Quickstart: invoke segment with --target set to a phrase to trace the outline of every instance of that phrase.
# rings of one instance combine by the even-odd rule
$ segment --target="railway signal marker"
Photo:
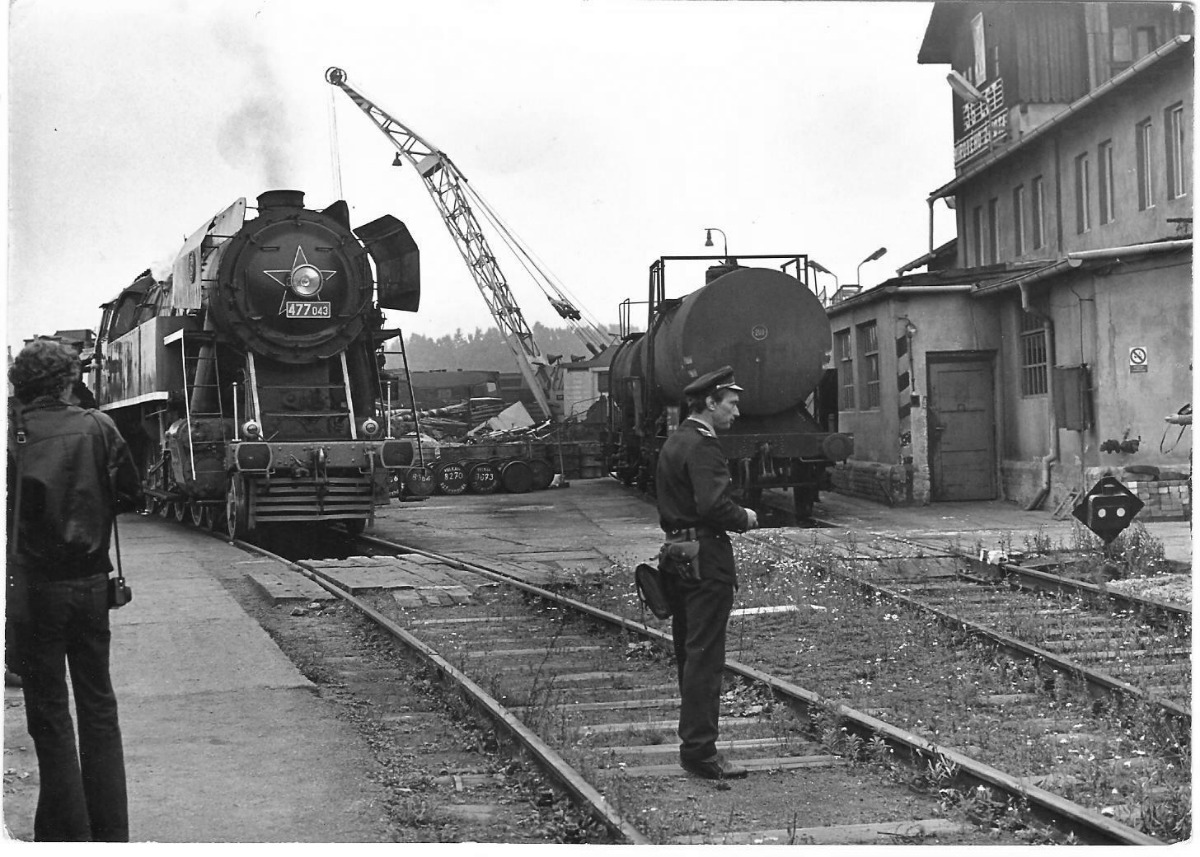
[[[1104,476],[1079,500],[1071,514],[1109,545],[1131,522],[1133,518],[1143,507],[1144,503],[1114,476]]]

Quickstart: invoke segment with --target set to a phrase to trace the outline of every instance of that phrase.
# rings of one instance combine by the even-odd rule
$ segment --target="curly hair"
[[[23,348],[14,360],[9,370],[9,378],[18,399],[25,403],[46,395],[59,396],[66,386],[74,381],[81,369],[81,362],[75,349],[58,341],[46,339],[36,339]]]

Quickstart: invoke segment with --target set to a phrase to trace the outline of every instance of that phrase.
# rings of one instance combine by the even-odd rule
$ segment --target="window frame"
[[[1038,250],[1046,247],[1045,226],[1045,196],[1044,179],[1041,174],[1033,178],[1031,183],[1032,227],[1033,249]]]
[[[1085,234],[1091,231],[1090,192],[1090,154],[1086,151],[1076,156],[1074,163],[1076,222],[1077,234]]]
[[[879,410],[881,406],[880,401],[880,357],[877,321],[873,319],[855,326],[856,344],[858,349],[859,367],[860,410]]]
[[[1013,241],[1014,257],[1020,257],[1026,253],[1025,242],[1025,184],[1014,186],[1012,194],[1013,214],[1012,222],[1013,226]]]
[[[1164,109],[1164,121],[1168,200],[1175,200],[1187,196],[1186,179],[1186,124],[1184,120],[1184,102],[1178,102]]]
[[[999,262],[1000,240],[1000,229],[999,202],[998,198],[994,197],[988,200],[987,213],[987,227],[988,241],[987,245],[988,255],[987,264],[995,264]]]
[[[849,411],[857,409],[857,405],[851,328],[848,327],[834,333],[834,353],[837,364],[839,393],[838,398],[839,410]]]
[[[1099,143],[1097,151],[1097,166],[1099,221],[1100,225],[1106,225],[1115,221],[1116,217],[1115,206],[1115,182],[1113,141],[1109,139]]]
[[[1135,130],[1137,163],[1136,167],[1139,211],[1147,211],[1155,207],[1153,172],[1153,121],[1148,117],[1136,124]]]
[[[972,241],[976,267],[980,267],[984,265],[984,229],[983,220],[984,214],[982,205],[978,205],[973,208],[972,215]]]
[[[1045,327],[1040,318],[1023,310],[1019,310],[1020,366],[1020,394],[1022,398],[1030,398],[1048,395],[1049,389],[1048,382],[1049,362]]]

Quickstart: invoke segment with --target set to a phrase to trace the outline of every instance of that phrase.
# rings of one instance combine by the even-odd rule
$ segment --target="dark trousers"
[[[681,759],[685,761],[702,761],[716,754],[721,689],[725,659],[726,629],[733,603],[734,584],[714,579],[688,581],[673,575],[666,575],[667,597],[673,609],[672,630],[681,698],[679,729]]]
[[[128,813],[122,741],[118,720],[117,702],[109,674],[110,633],[106,574],[98,575],[63,581],[30,580],[30,619],[24,631],[22,674],[28,730],[34,742],[39,766],[40,786],[34,826],[35,841],[128,841]],[[67,683],[68,665],[78,721],[78,749],[70,710]]]

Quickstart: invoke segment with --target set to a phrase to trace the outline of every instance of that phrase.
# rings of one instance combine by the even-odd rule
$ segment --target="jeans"
[[[703,761],[715,755],[719,728],[720,697],[724,670],[727,626],[734,599],[734,584],[722,580],[707,578],[692,582],[671,574],[665,576],[667,598],[673,608],[672,631],[681,698],[679,729],[681,760],[689,762]]]
[[[39,765],[40,787],[34,825],[34,841],[128,841],[128,815],[124,761],[116,698],[109,673],[110,635],[106,574],[50,582],[35,574],[30,579],[30,623],[25,629],[24,663],[22,673],[28,730],[34,742]],[[79,725],[77,749],[66,681],[68,665]]]

